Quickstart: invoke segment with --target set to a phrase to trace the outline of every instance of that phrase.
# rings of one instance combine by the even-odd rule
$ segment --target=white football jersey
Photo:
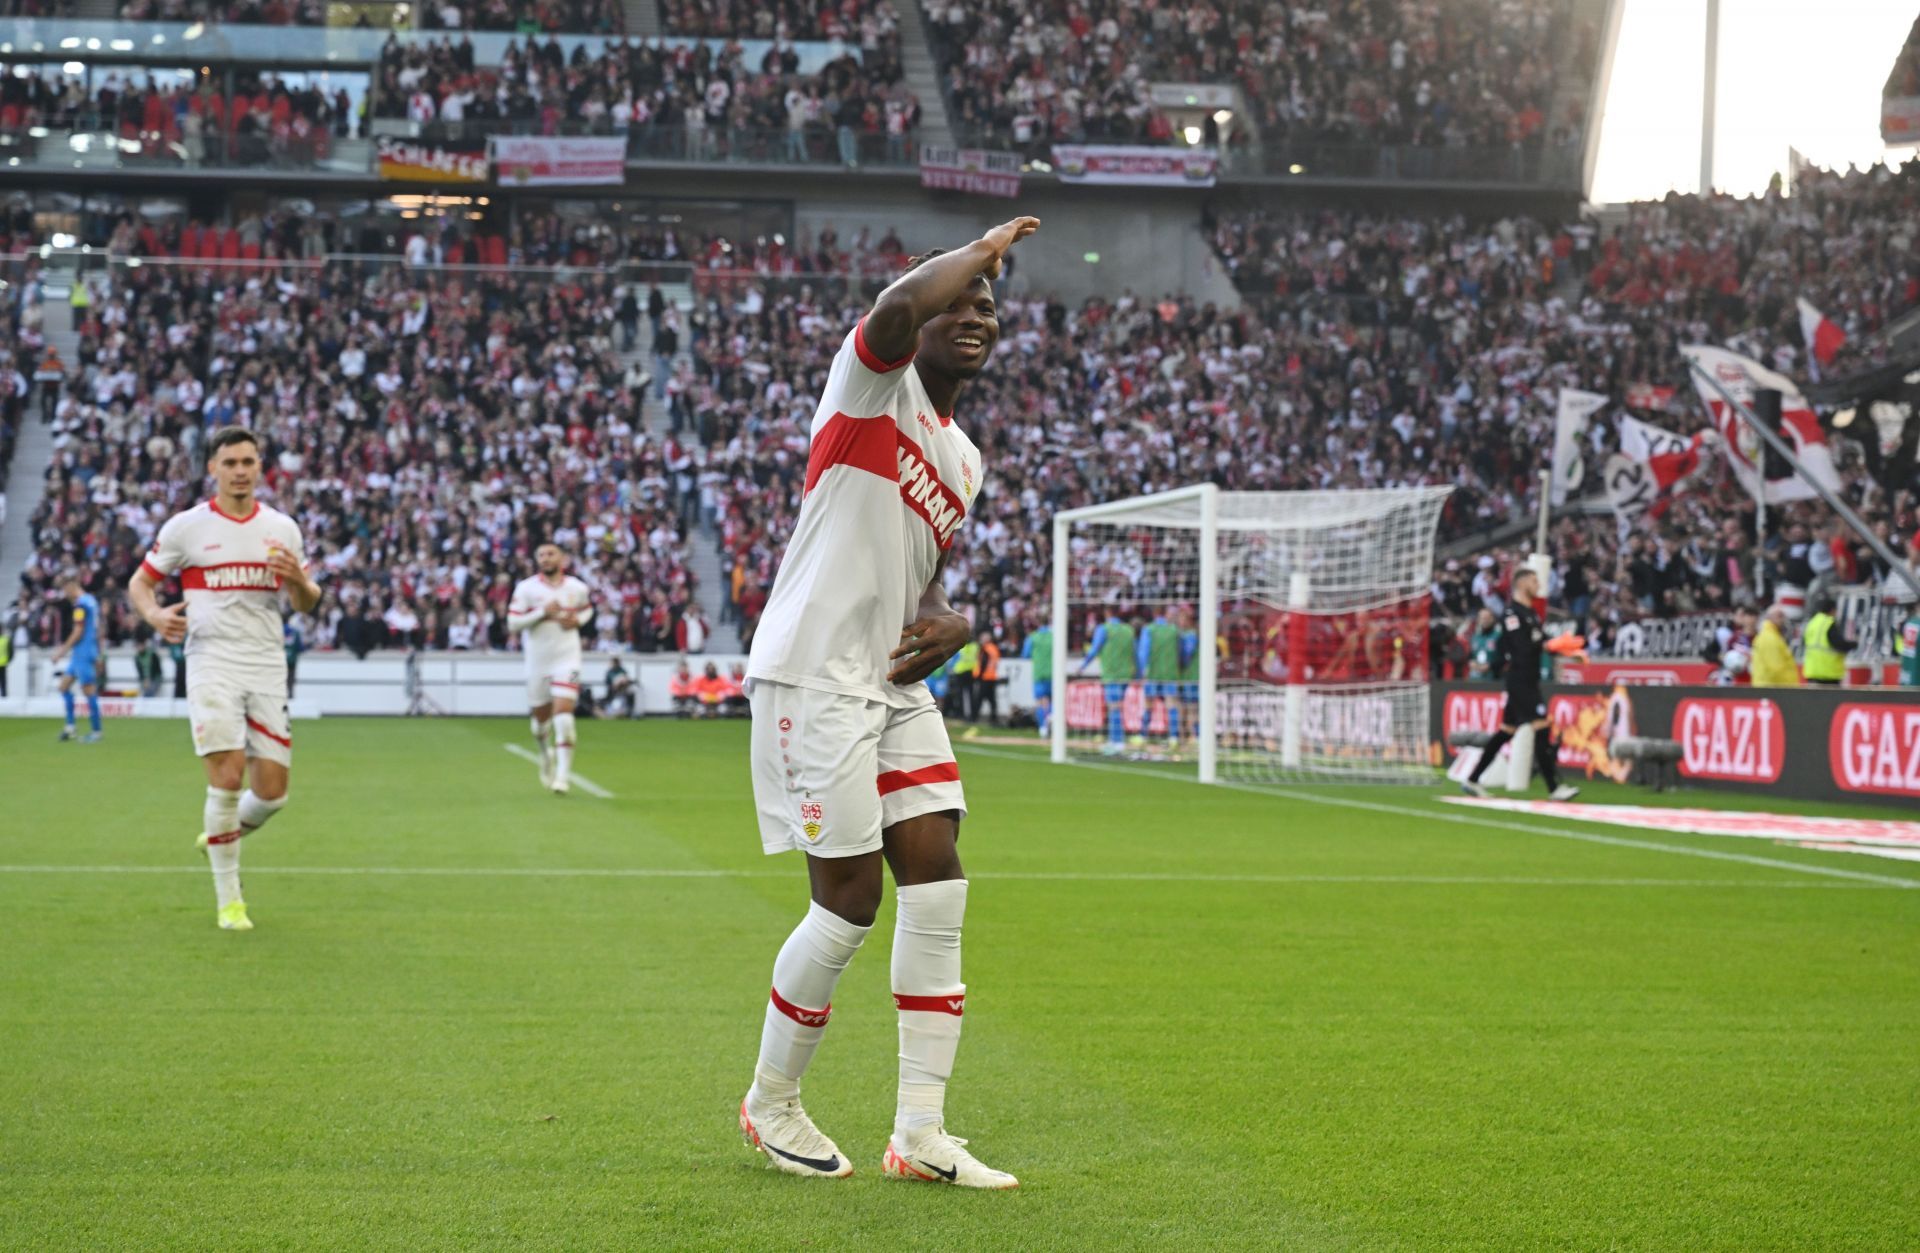
[[[899,706],[917,703],[919,684],[903,689],[888,682],[889,654],[898,646],[901,629],[913,622],[922,596],[981,488],[983,473],[980,451],[950,417],[938,415],[909,357],[889,364],[874,356],[864,342],[862,321],[848,336],[834,360],[812,427],[803,503],[750,652],[749,678],[841,693]]]
[[[558,670],[579,669],[582,651],[579,628],[568,628],[553,620],[541,616],[550,604],[578,614],[582,625],[591,618],[590,591],[585,583],[572,575],[564,575],[557,584],[536,575],[523,580],[514,588],[509,607],[509,625],[521,630],[529,673],[550,673]]]
[[[245,518],[236,518],[221,511],[211,499],[167,519],[141,566],[157,579],[179,576],[187,608],[186,654],[229,665],[285,670],[280,581],[267,567],[271,546],[283,548],[305,567],[304,544],[297,524],[286,514],[258,502]]]

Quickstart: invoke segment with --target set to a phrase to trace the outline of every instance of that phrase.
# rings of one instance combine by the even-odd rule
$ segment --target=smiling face
[[[991,282],[982,276],[944,311],[923,325],[915,360],[920,368],[964,381],[972,379],[982,371],[997,344],[1000,330]]]

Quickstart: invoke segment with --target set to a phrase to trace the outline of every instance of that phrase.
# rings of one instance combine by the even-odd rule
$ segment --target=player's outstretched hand
[[[970,640],[971,628],[964,615],[946,614],[919,619],[902,632],[900,646],[890,654],[890,661],[895,663],[888,676],[891,682],[902,686],[925,680]]]
[[[1007,251],[1015,244],[1034,234],[1040,228],[1040,219],[1022,215],[988,231],[983,240],[993,249],[994,255],[984,272],[989,279],[997,279],[1001,272],[1003,259]]]
[[[184,601],[160,608],[156,619],[152,624],[163,641],[170,644],[182,643],[187,635],[186,605]]]

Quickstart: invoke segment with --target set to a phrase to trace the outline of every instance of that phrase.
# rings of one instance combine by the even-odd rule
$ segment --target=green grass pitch
[[[961,844],[974,883],[966,938],[968,1013],[948,1125],[1024,1183],[1015,1194],[969,1194],[880,1178],[894,1086],[894,1019],[887,987],[891,904],[838,992],[833,1027],[806,1085],[809,1108],[858,1164],[850,1181],[802,1181],[771,1173],[738,1142],[733,1113],[750,1075],[773,953],[805,905],[802,867],[760,855],[750,809],[743,725],[583,723],[578,769],[613,796],[549,798],[505,745],[526,739],[524,721],[323,721],[299,726],[293,805],[245,850],[252,934],[217,932],[210,879],[192,847],[204,790],[183,725],[119,722],[99,747],[54,744],[51,723],[0,722],[7,771],[0,834],[0,1246],[11,1248],[1436,1248],[1902,1249],[1920,1246],[1920,890],[1920,866],[1721,840],[1542,822],[1746,861],[1549,836],[1516,814],[1504,826],[1430,820],[1440,789],[1319,792],[1372,810],[1108,771],[1056,768],[1012,750],[961,752],[973,813]]]

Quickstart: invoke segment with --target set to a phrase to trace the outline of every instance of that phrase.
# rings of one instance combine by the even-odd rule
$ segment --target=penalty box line
[[[1313,804],[1388,814],[1415,819],[1498,829],[1588,843],[1730,862],[1907,890],[1920,889],[1920,880],[1722,850],[1668,844],[1656,841],[1469,815],[1323,795],[1287,788],[1220,781],[1210,786],[1261,796],[1286,798]],[[1069,765],[1197,786],[1197,780],[1126,764],[1074,759]],[[1049,760],[1031,754],[974,746],[962,740],[955,747],[983,755],[1039,765],[1053,765]]]
[[[615,799],[615,795],[577,772],[571,772],[570,777],[571,783],[591,795],[601,799]],[[521,745],[510,743],[502,745],[507,751],[536,765],[540,765],[540,758],[537,754]]]
[[[971,879],[990,881],[1122,883],[1213,883],[1225,885],[1355,885],[1536,887],[1705,888],[1780,890],[1871,890],[1892,885],[1815,880],[1606,878],[1565,878],[1542,876],[1494,876],[1199,874],[1148,872],[1012,872],[970,874]],[[703,868],[274,866],[249,866],[248,875],[387,877],[728,880],[763,878],[792,879],[792,870],[739,870]],[[0,874],[205,875],[204,867],[188,865],[48,865],[0,865]]]

